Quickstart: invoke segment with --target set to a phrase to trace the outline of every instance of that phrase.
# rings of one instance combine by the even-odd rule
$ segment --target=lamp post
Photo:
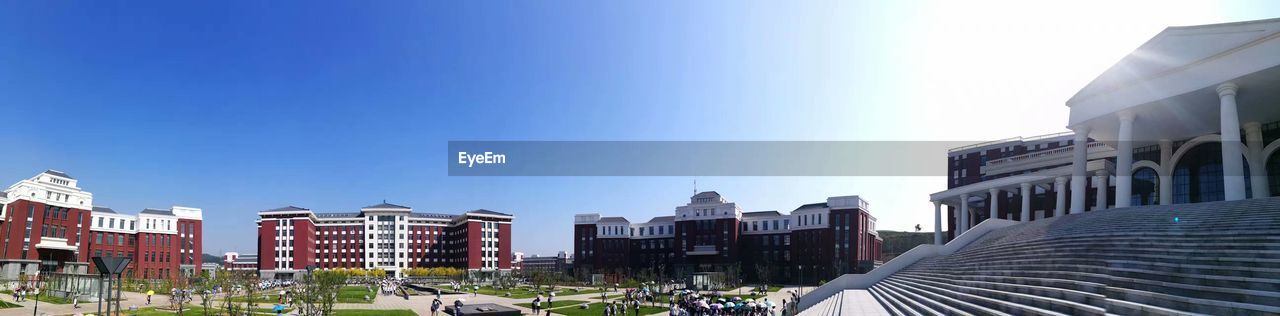
[[[803,265],[799,265],[798,268],[799,271],[798,276],[798,293],[797,297],[803,295],[804,284],[803,281]]]

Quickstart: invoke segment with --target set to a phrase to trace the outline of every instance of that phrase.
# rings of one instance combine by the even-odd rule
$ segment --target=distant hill
[[[890,260],[894,257],[913,248],[918,245],[932,243],[933,239],[932,232],[904,232],[880,230],[878,233],[883,240],[882,251],[884,261]]]
[[[209,254],[205,253],[207,254],[202,254],[202,262],[207,263],[218,263],[222,261],[222,257]]]

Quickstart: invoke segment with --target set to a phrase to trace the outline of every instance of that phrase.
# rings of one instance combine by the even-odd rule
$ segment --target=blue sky
[[[319,211],[350,211],[385,200],[422,211],[455,213],[480,207],[517,214],[514,250],[545,255],[569,248],[572,213],[589,212],[624,215],[637,220],[668,214],[692,194],[692,177],[448,177],[441,159],[449,140],[982,140],[1062,131],[1067,118],[1063,101],[1099,72],[1166,26],[1280,17],[1277,5],[1263,2],[1134,2],[1121,5],[1075,1],[1056,4],[911,2],[811,2],[800,5],[774,2],[666,1],[620,2],[576,1],[542,2],[344,2],[226,1],[203,3],[98,1],[90,2],[6,2],[0,6],[0,108],[6,115],[0,181],[11,183],[51,168],[75,175],[100,205],[131,213],[146,207],[193,206],[205,209],[205,252],[253,251],[255,211],[293,204]],[[786,210],[830,196],[860,194],[870,201],[883,229],[906,230],[918,223],[931,230],[932,210],[926,194],[945,188],[942,177],[770,178],[698,178],[699,189],[716,190],[748,210]]]

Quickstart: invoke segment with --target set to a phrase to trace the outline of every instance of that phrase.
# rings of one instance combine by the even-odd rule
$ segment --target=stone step
[[[1280,279],[1212,275],[1172,272],[1135,268],[1110,267],[1091,265],[1069,264],[1043,264],[1033,263],[1011,264],[993,262],[983,265],[958,265],[950,267],[940,266],[931,269],[936,270],[944,270],[953,273],[969,273],[990,270],[1052,271],[1065,272],[1079,272],[1125,278],[1145,279],[1162,283],[1175,283],[1201,285],[1213,287],[1236,288],[1247,289],[1275,293],[1280,292]]]
[[[905,304],[890,296],[880,291],[877,287],[873,286],[867,290],[890,315],[899,316],[922,316],[921,314],[911,309],[907,308]]]
[[[924,281],[902,278],[895,275],[886,280],[894,282],[909,290],[915,289],[916,293],[927,292],[968,304],[961,308],[973,313],[985,314],[1059,316],[1065,314],[1022,304],[966,293],[945,288]]]
[[[950,255],[925,258],[875,284],[870,290],[881,305],[890,307],[896,315],[976,314],[981,315],[1052,315],[1069,314],[1110,315],[1280,315],[1280,197],[1162,206],[1147,206],[1095,211],[1028,222],[993,230]]]
[[[1117,245],[1126,245],[1130,242],[1156,242],[1182,244],[1210,244],[1224,242],[1259,243],[1277,243],[1276,236],[1280,234],[1280,230],[1270,230],[1264,233],[1260,233],[1256,231],[1237,231],[1217,232],[1210,234],[1194,234],[1184,233],[1155,235],[1151,234],[1126,233],[1122,234],[1095,234],[1037,239],[1007,242],[1003,244],[984,247],[966,247],[955,254],[960,255],[980,253],[995,253],[1002,252],[1012,249],[1019,249],[1039,245],[1069,245],[1084,242],[1095,242],[1107,241]]]
[[[958,292],[976,295],[1001,301],[1014,303],[1049,311],[1071,315],[1100,315],[1105,314],[1105,299],[1102,295],[1054,288],[1028,286],[1002,283],[946,280],[929,277],[909,276],[900,274],[893,277],[903,280],[926,284]]]
[[[1057,251],[1038,252],[1029,254],[1013,253],[998,257],[1002,259],[1013,260],[1025,258],[1062,257],[1084,257],[1108,260],[1122,260],[1126,259],[1143,260],[1157,262],[1177,262],[1191,264],[1216,265],[1239,267],[1280,267],[1280,258],[1257,258],[1237,257],[1207,256],[1196,253],[1190,253],[1186,255],[1168,255],[1137,253],[1129,249],[1090,249],[1087,253],[1083,254],[1073,252]],[[916,264],[929,265],[939,260],[921,260]]]
[[[1100,294],[1104,293],[1106,284],[1088,282],[1066,279],[1002,276],[972,275],[945,274],[917,271],[903,271],[898,274],[905,275],[912,275],[929,276],[939,278],[949,278],[957,280],[995,282],[1058,288],[1096,294]]]
[[[908,304],[914,310],[923,314],[942,315],[962,315],[966,316],[971,314],[967,312],[945,304],[936,300],[908,291],[888,282],[880,282],[875,285],[882,288],[885,292],[895,296],[901,301]]]
[[[1107,284],[1106,290],[1123,289],[1196,297],[1208,300],[1238,302],[1250,304],[1280,306],[1280,292],[1264,291],[1242,288],[1213,286],[1159,281],[1141,278],[1133,278],[1103,274],[1055,270],[1041,271],[1033,271],[1025,269],[1016,269],[1012,270],[969,272],[953,272],[949,274],[964,275],[980,274],[990,276],[999,276],[1040,277],[1070,279]],[[1176,305],[1151,304],[1179,309]],[[1255,286],[1250,284],[1236,283],[1246,286]]]
[[[1237,258],[1280,259],[1280,252],[1274,251],[1240,250],[1233,250],[1229,249],[1221,250],[1183,249],[1168,248],[1160,249],[1149,249],[1135,248],[1129,249],[1109,248],[1086,245],[1078,245],[1076,246],[1065,246],[1053,248],[1031,248],[1010,253],[1009,255],[1044,255],[1070,253],[1088,253],[1094,251],[1125,250],[1136,253],[1143,254],[1191,256],[1219,256]],[[964,261],[968,259],[977,260],[990,260],[1005,257],[998,254],[990,254],[979,257],[971,257],[959,256],[952,258],[921,261],[923,263]]]
[[[1058,265],[1062,264],[1096,266],[1106,268],[1119,268],[1188,274],[1243,277],[1280,280],[1280,267],[1256,267],[1217,265],[1185,264],[1173,262],[1138,260],[1132,260],[1133,258],[1111,260],[1091,258],[1087,255],[1072,257],[1073,253],[1061,253],[1045,257],[1031,258],[1020,257],[1002,259],[1000,265],[1019,265],[1023,264],[1036,265]],[[920,267],[938,269],[953,268],[962,268],[974,265],[982,267],[989,267],[993,265],[980,261],[931,263]]]
[[[1207,299],[1192,296],[1172,295],[1164,293],[1122,288],[1109,287],[1107,296],[1113,301],[1117,300],[1131,302],[1165,309],[1212,315],[1275,315],[1280,314],[1280,305],[1265,305]]]

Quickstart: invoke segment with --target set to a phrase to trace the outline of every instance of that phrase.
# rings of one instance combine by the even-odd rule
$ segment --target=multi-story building
[[[86,273],[89,268],[89,243],[84,239],[90,232],[86,222],[90,220],[93,195],[77,186],[78,180],[60,171],[47,170],[31,178],[20,181],[8,187],[0,198],[1,214],[3,221],[0,225],[0,248],[0,278],[11,280],[17,279],[20,274],[36,275],[43,271]]]
[[[258,271],[258,258],[256,254],[248,254],[242,255],[235,252],[226,252],[223,257],[222,267],[227,270],[236,271]]]
[[[687,205],[676,207],[674,216],[657,217],[642,223],[632,223],[623,217],[602,217],[598,214],[575,214],[574,251],[574,267],[579,277],[590,275],[597,281],[637,274],[651,274],[662,278],[671,277],[682,279],[694,285],[705,285],[734,278],[750,281],[813,283],[845,273],[858,273],[870,270],[880,258],[880,239],[875,231],[875,219],[868,211],[866,201],[856,196],[831,197],[822,203],[806,204],[787,214],[776,211],[746,212],[714,191],[694,194]]]
[[[519,264],[519,268],[522,272],[529,273],[537,272],[544,273],[549,273],[568,274],[573,265],[573,258],[565,251],[560,251],[556,256],[540,256],[536,255],[528,256],[520,256],[516,263]]]
[[[198,208],[174,206],[169,209],[144,209],[136,215],[121,214],[109,208],[97,207],[93,208],[89,240],[91,256],[114,257],[130,257],[131,261],[125,271],[125,275],[144,279],[169,278],[177,276],[181,273],[188,276],[197,274],[202,264],[202,210]]]
[[[109,208],[93,206],[93,195],[78,188],[78,180],[60,171],[48,170],[33,177],[14,184],[0,194],[0,243],[0,279],[12,280],[23,274],[36,275],[43,271],[76,274],[85,274],[93,271],[89,266],[93,256],[133,258],[125,273],[129,276],[140,278],[161,278],[176,277],[179,272],[195,273],[201,263],[201,209],[176,206],[168,210],[147,209],[136,215],[120,214]]]
[[[290,206],[259,212],[258,229],[258,270],[263,278],[288,279],[310,267],[323,269],[340,268],[380,269],[388,271],[388,275],[401,276],[404,269],[416,267],[453,267],[482,272],[501,272],[511,270],[511,255],[510,248],[512,215],[485,210],[475,210],[459,215],[414,212],[410,207],[384,203],[361,208],[359,212],[339,213],[317,213],[305,208]]]
[[[950,173],[948,189],[929,196],[935,205],[935,243],[941,243],[991,218],[1025,221],[1128,206],[1161,205],[1269,197],[1280,194],[1280,114],[1275,110],[1277,66],[1280,39],[1271,35],[1280,30],[1280,19],[1253,21],[1167,28],[1097,77],[1065,102],[1071,111],[1066,125],[1072,132],[1030,138],[995,141],[952,149],[948,158]]]

